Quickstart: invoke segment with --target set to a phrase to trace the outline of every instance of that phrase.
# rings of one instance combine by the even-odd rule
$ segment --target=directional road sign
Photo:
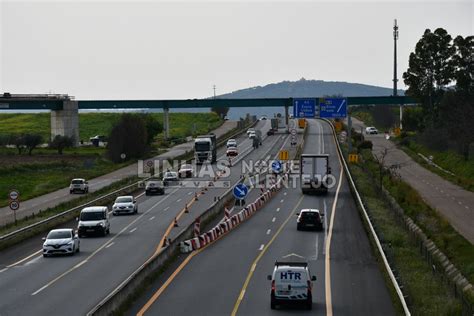
[[[293,102],[293,114],[294,118],[313,118],[315,117],[316,107],[316,99],[312,98],[313,99],[294,99]]]
[[[321,118],[343,118],[347,117],[347,98],[324,98],[320,100],[320,109],[319,113]]]
[[[248,188],[245,184],[241,183],[240,183],[236,185],[233,190],[233,194],[236,199],[244,199],[248,193]]]
[[[276,173],[280,173],[282,169],[282,167],[281,162],[276,160],[277,161],[273,161],[271,167],[273,172]]]

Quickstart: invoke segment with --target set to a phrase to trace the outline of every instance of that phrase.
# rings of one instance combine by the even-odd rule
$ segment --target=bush
[[[368,149],[372,150],[373,146],[372,142],[368,140],[365,140],[359,144],[357,148],[360,150],[364,149]]]
[[[74,138],[68,136],[56,135],[53,140],[49,143],[49,147],[55,149],[57,149],[58,153],[58,154],[62,155],[63,151],[65,148],[69,148],[74,146]]]

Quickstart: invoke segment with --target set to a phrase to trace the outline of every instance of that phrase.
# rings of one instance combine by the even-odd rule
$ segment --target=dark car
[[[308,229],[322,230],[323,228],[323,220],[324,214],[322,214],[316,209],[302,209],[299,213],[295,214],[298,216],[297,223],[297,230]]]
[[[165,192],[164,186],[162,182],[160,181],[155,180],[151,180],[146,183],[145,192],[146,195],[150,195],[154,194],[163,195]]]
[[[274,129],[271,129],[267,131],[267,136],[269,136],[274,135],[275,131]]]

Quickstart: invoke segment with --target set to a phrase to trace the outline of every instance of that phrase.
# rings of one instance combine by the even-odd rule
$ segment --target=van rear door
[[[289,268],[285,269],[278,269],[275,273],[275,283],[276,289],[275,295],[279,297],[283,297],[287,299],[293,300],[306,299],[307,297],[308,278],[307,274],[304,269],[296,269]]]

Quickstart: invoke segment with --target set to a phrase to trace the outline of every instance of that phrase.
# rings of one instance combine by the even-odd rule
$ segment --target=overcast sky
[[[195,1],[175,3],[163,2],[129,2],[106,1],[101,3],[76,1],[48,2],[38,1],[24,2],[0,0],[0,59],[0,92],[23,93],[66,93],[80,99],[174,99],[207,97],[212,95],[212,85],[217,85],[217,95],[248,87],[302,78],[332,81],[344,81],[391,87],[393,68],[393,20],[397,17],[400,29],[398,74],[400,79],[408,64],[408,56],[426,28],[435,29],[442,26],[452,35],[473,35],[474,21],[473,1],[416,2],[406,1],[390,2],[386,1],[368,2],[357,1],[255,2],[207,2]],[[399,87],[405,87],[401,79]]]

